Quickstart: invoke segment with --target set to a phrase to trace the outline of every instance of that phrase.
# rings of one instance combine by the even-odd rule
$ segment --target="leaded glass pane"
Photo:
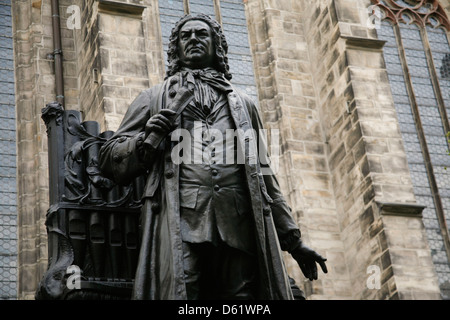
[[[439,29],[435,29],[431,27],[427,27],[427,33],[429,42],[433,57],[434,64],[436,69],[436,74],[437,74],[442,95],[446,109],[448,115],[450,115],[450,47],[447,36],[444,30],[440,28]]]
[[[248,38],[248,30],[243,1],[237,0],[222,0],[220,3],[223,28],[229,47],[229,52],[228,56],[229,60],[230,70],[233,76],[232,82],[240,89],[245,92],[257,103],[257,94],[256,85],[254,77],[253,65]]]
[[[213,0],[189,0],[190,13],[192,14],[196,14],[201,13],[211,16],[213,18],[215,18],[215,12]]]
[[[15,94],[14,79],[13,47],[11,13],[10,1],[3,1],[0,5],[0,300],[5,299],[15,299],[17,295],[17,264],[17,204],[16,181],[16,137],[15,104],[14,98]]]

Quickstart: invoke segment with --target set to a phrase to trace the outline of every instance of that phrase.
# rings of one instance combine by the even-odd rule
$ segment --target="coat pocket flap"
[[[195,209],[197,202],[199,188],[198,186],[188,185],[181,185],[180,188],[180,206],[183,207],[191,209]]]

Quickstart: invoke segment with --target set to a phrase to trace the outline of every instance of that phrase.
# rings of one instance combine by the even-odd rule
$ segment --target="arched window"
[[[384,47],[384,58],[406,152],[416,198],[419,203],[427,206],[423,213],[423,219],[443,298],[450,299],[450,248],[449,235],[450,213],[450,157],[447,153],[449,149],[446,133],[450,131],[449,119],[450,111],[450,50],[448,33],[450,29],[450,23],[442,6],[435,0],[372,0],[373,5],[381,9],[383,19],[377,31],[379,39],[387,41]]]
[[[237,87],[248,94],[257,103],[257,91],[254,76],[253,66],[250,48],[248,39],[247,24],[245,13],[244,2],[241,0],[159,0],[159,7],[164,53],[164,60],[167,64],[167,57],[166,53],[171,31],[175,23],[186,13],[196,14],[197,13],[203,13],[209,15],[217,20],[221,24],[229,46],[228,55],[230,70],[233,76],[232,82]]]

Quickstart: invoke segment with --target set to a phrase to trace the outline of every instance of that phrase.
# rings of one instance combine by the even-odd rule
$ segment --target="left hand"
[[[310,281],[318,279],[317,263],[319,264],[323,272],[326,273],[328,272],[325,262],[327,259],[323,257],[319,254],[310,248],[305,245],[301,242],[300,245],[290,252],[292,256],[297,262],[305,277],[309,279]]]

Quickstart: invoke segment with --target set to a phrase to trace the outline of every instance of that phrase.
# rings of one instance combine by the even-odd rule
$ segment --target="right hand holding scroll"
[[[169,133],[175,129],[175,123],[176,111],[169,109],[163,109],[153,116],[147,121],[145,129],[145,139],[144,144],[147,148],[151,148],[156,149],[160,143]]]
[[[160,135],[164,136],[174,130],[174,123],[173,123],[176,112],[170,109],[161,109],[160,112],[154,115],[147,121],[145,129],[145,138],[147,138],[150,133],[154,132]]]

